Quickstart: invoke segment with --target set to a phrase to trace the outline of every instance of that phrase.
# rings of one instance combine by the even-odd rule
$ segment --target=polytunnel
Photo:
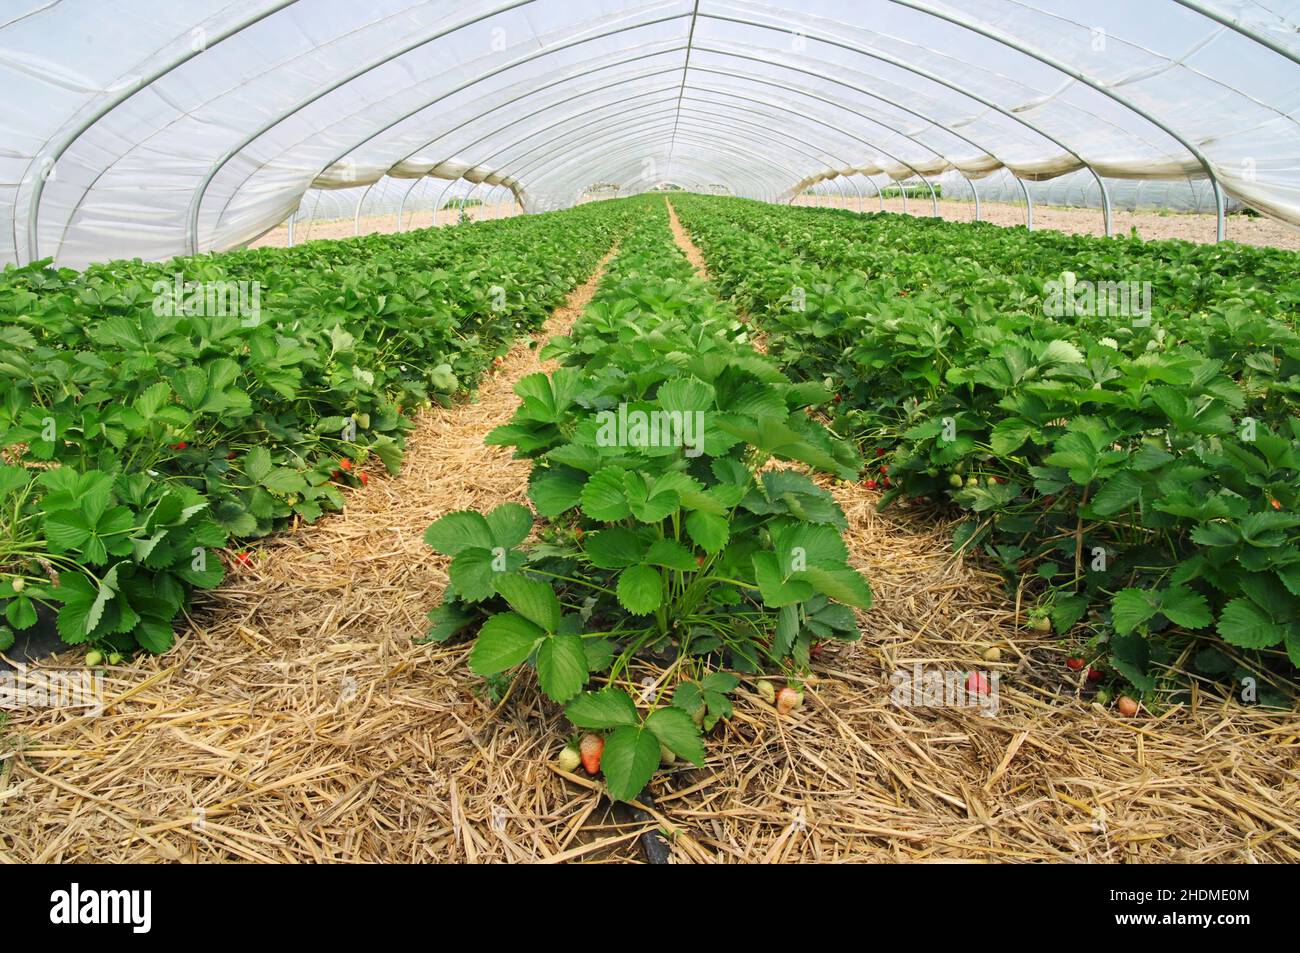
[[[812,0],[795,5],[726,0],[441,2],[313,0],[140,0],[114,5],[85,0],[24,0],[8,4],[0,30],[0,72],[7,95],[0,162],[0,258],[18,264],[46,258],[71,266],[122,256],[154,259],[243,245],[290,217],[310,189],[359,189],[387,177],[486,183],[530,212],[572,205],[590,182],[614,183],[624,195],[664,183],[782,202],[821,182],[843,180],[846,191],[871,196],[867,176],[927,182],[948,173],[973,182],[997,172],[1037,183],[1080,171],[1092,178],[1109,222],[1108,180],[1206,182],[1221,223],[1225,201],[1236,201],[1291,224],[1300,223],[1300,38],[1296,4],[1229,0],[1101,0],[1084,6],[1059,0],[876,0],[850,5]]]

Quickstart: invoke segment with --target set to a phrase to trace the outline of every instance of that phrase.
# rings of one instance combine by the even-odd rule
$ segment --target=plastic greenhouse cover
[[[590,184],[609,181],[628,194],[665,182],[777,201],[834,178],[1009,174],[1042,183],[1081,169],[1101,189],[1103,180],[1201,180],[1222,195],[1294,224],[1300,223],[1300,0],[1092,0],[870,0],[853,4],[816,0],[784,5],[723,0],[473,0],[469,2],[316,0],[8,0],[0,14],[0,81],[8,94],[0,118],[0,258],[20,263],[48,256],[71,266],[113,257],[159,258],[244,244],[288,218],[310,189],[354,189],[388,178],[435,178],[504,187],[529,211],[572,205]]]

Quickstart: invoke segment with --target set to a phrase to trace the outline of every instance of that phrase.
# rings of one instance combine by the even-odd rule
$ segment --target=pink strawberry
[[[776,698],[776,707],[779,715],[786,715],[802,705],[803,699],[803,694],[789,685],[780,689]]]
[[[583,736],[580,745],[580,754],[583,767],[590,774],[594,776],[599,773],[602,755],[606,740],[600,735],[589,733]]]

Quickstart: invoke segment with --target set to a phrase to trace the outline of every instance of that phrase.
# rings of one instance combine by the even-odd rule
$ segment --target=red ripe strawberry
[[[580,755],[584,769],[593,776],[599,773],[602,754],[605,744],[605,739],[599,735],[588,733],[583,736],[580,745]]]
[[[231,460],[236,459],[238,455],[236,451],[232,450],[226,454],[226,459]]]
[[[836,393],[833,398],[834,402],[838,403],[842,401],[842,398],[840,394]]]
[[[825,643],[819,642],[811,645],[809,651],[811,659],[818,660],[823,656],[825,649]]]
[[[1275,510],[1281,510],[1282,506],[1279,500],[1275,498],[1270,500],[1271,507]]]
[[[871,479],[866,481],[865,486],[869,489],[873,490],[877,488],[878,484],[876,480]]]
[[[1071,657],[1066,660],[1066,667],[1072,671],[1079,671],[1083,669],[1086,663],[1084,659],[1079,657]]]
[[[353,467],[351,460],[347,458],[342,458],[339,463],[340,468],[345,471],[351,471]]]
[[[1090,666],[1087,672],[1087,680],[1090,682],[1099,682],[1105,677],[1105,673],[1101,670]]]
[[[968,694],[981,695],[987,695],[990,690],[990,682],[985,674],[971,671],[968,675],[966,681],[966,690]]]
[[[883,487],[887,489],[891,487],[891,482],[889,478],[885,477],[883,481]]]
[[[875,453],[878,458],[884,456],[886,452],[884,448],[877,447]]]
[[[251,554],[246,551],[236,553],[234,557],[238,565],[246,567],[252,564]]]
[[[368,483],[368,474],[363,471],[357,473],[357,476],[362,486],[366,486]]]
[[[170,445],[170,448],[177,451],[181,451],[187,449],[188,445],[185,441],[181,441]]]
[[[342,474],[340,470],[335,469],[331,471],[331,480],[337,481],[342,479]]]
[[[574,528],[575,538],[581,540],[585,534],[585,530],[580,526]]]
[[[883,474],[888,474],[889,470],[888,465],[882,464],[879,471]]]

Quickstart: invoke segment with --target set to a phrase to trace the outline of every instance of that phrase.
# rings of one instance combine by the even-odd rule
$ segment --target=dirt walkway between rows
[[[479,390],[475,402],[424,412],[416,422],[399,479],[387,479],[372,467],[368,489],[352,492],[345,512],[273,538],[255,551],[253,566],[229,577],[172,652],[107,671],[107,711],[100,717],[69,717],[66,713],[15,714],[0,739],[0,862],[303,861],[539,860],[563,856],[600,800],[596,793],[555,782],[544,789],[535,782],[553,755],[538,712],[518,701],[489,724],[493,706],[465,665],[466,646],[413,645],[446,584],[446,562],[422,543],[423,529],[449,509],[489,509],[504,501],[524,501],[529,465],[505,448],[483,446],[486,433],[509,418],[519,402],[512,385],[526,374],[547,369],[524,340]],[[591,298],[613,249],[594,275],[552,315],[536,340],[565,332]]]

